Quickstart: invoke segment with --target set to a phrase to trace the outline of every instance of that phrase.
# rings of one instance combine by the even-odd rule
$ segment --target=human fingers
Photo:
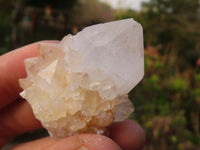
[[[0,132],[3,137],[6,137],[6,140],[4,138],[4,142],[9,139],[11,137],[18,134],[33,130],[41,127],[41,125],[37,119],[35,119],[30,106],[25,100],[19,100],[12,104],[7,107],[6,107],[1,111],[0,112]],[[145,137],[144,132],[140,126],[136,123],[132,121],[128,120],[126,120],[123,122],[115,123],[110,126],[112,127],[109,127],[110,133],[110,138],[117,142],[122,148],[125,148],[122,150],[130,150],[128,149],[135,150],[140,150],[144,145],[145,141]]]
[[[38,120],[36,120],[33,114],[29,104],[25,101],[20,101],[18,100],[12,105],[3,109],[0,113],[0,119],[1,117],[0,124],[0,132],[3,137],[6,137],[7,140],[12,136],[39,128],[41,127],[41,125]],[[117,143],[123,148],[125,148],[122,150],[141,150],[144,145],[145,141],[145,135],[143,129],[136,123],[130,120],[124,120],[126,121],[112,124],[110,128],[109,127],[110,133],[110,138],[114,140]],[[4,140],[6,143],[5,139]]]
[[[37,129],[42,127],[40,123],[34,116],[32,110],[30,106],[25,100],[19,99],[18,100],[0,110],[0,148],[13,136],[30,131]]]
[[[123,150],[142,150],[145,144],[145,135],[144,131],[141,126],[137,123],[131,120],[127,120],[129,119],[126,120],[122,122],[118,122],[113,124],[109,127],[110,134],[110,138],[112,139],[117,143],[118,143]]]
[[[11,150],[15,150],[57,150],[121,150],[119,146],[114,142],[110,139],[104,136],[95,134],[80,134],[82,135],[77,135],[73,136],[57,141],[54,140],[48,137],[49,138],[46,138],[23,144],[19,145]]]
[[[4,107],[15,100],[18,96],[19,98],[19,93],[21,90],[21,89],[18,82],[19,78],[24,78],[26,75],[24,64],[24,59],[37,56],[38,54],[37,50],[38,45],[41,42],[36,42],[36,43],[31,44],[18,49],[14,50],[10,52],[0,56],[0,101],[0,108]],[[40,41],[42,42],[49,43],[56,43],[59,41]]]

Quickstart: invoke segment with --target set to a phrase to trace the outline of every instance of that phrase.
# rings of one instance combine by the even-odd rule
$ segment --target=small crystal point
[[[142,79],[144,72],[143,39],[142,26],[132,19],[126,19],[87,27],[74,36],[68,35],[58,44],[43,43],[38,45],[38,57],[25,60],[25,65],[28,77],[24,79],[20,79],[20,86],[25,90],[20,94],[30,103],[36,117],[48,131],[53,138],[58,139],[80,133],[93,133],[102,134],[107,126],[108,126],[114,121],[122,121],[127,118],[134,109],[132,104],[127,95],[130,90]]]

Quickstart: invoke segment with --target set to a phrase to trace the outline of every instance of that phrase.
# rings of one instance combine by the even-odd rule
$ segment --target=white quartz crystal
[[[144,72],[143,36],[142,26],[132,19],[126,19],[87,27],[74,36],[68,35],[58,44],[51,44],[47,43],[39,44],[38,49],[38,57],[26,59],[25,65],[28,76],[24,79],[20,79],[20,86],[25,90],[19,94],[27,100],[30,104],[36,117],[48,131],[53,138],[58,139],[81,133],[95,133],[102,134],[107,126],[108,126],[114,121],[121,121],[127,118],[133,111],[133,106],[127,95],[134,86],[142,79]]]

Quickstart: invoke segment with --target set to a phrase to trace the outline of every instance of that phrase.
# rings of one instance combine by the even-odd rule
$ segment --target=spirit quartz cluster
[[[30,104],[36,117],[48,131],[53,138],[58,139],[81,133],[93,133],[102,134],[107,126],[114,122],[122,121],[127,118],[134,109],[132,104],[127,95],[134,86],[142,79],[144,72],[143,36],[142,26],[132,19],[126,19],[87,27],[74,36],[68,35],[63,38],[59,44],[50,44],[44,43],[38,45],[38,57],[25,59],[25,65],[28,76],[24,79],[20,79],[20,86],[25,90],[19,94],[27,100]]]

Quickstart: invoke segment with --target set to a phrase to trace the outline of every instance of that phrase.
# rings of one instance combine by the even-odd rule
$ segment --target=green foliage
[[[195,80],[196,82],[200,82],[200,74],[195,74]]]
[[[159,149],[163,150],[167,149],[174,150],[181,149],[179,150],[199,149],[200,137],[200,112],[200,68],[196,64],[197,58],[200,58],[199,44],[200,32],[199,27],[200,23],[199,14],[199,4],[198,0],[182,0],[184,1],[176,0],[151,0],[150,2],[145,4],[142,12],[130,12],[130,10],[117,12],[115,17],[118,19],[131,18],[131,17],[141,23],[144,29],[145,55],[145,76],[140,84],[130,94],[130,98],[134,100],[133,102],[136,108],[136,114],[135,118],[142,124],[146,131],[147,135],[147,144],[146,149]]]
[[[57,1],[53,0],[27,0],[25,1],[26,5],[38,7],[42,7],[43,8],[47,6],[45,5],[49,5],[53,8],[58,9],[62,9],[66,10],[67,9],[71,9],[77,2],[77,0],[64,0],[66,1],[60,0],[55,0]]]
[[[187,146],[191,149],[195,149],[199,143],[199,128],[200,128],[198,119],[200,116],[198,109],[200,108],[200,97],[199,78],[197,73],[194,78],[194,82],[191,81],[193,74],[190,74],[192,68],[181,73],[178,69],[174,68],[174,70],[170,67],[169,69],[168,65],[162,57],[163,55],[159,54],[158,56],[154,57],[150,55],[145,55],[146,72],[145,76],[142,81],[130,94],[130,98],[134,100],[133,102],[136,108],[136,114],[135,118],[140,122],[145,129],[147,134],[147,149],[153,146],[155,150],[156,149],[161,149],[163,143],[165,148],[166,149],[175,150],[180,149],[187,150]],[[169,57],[169,61],[171,61]]]
[[[187,85],[186,80],[183,79],[179,77],[175,77],[177,78],[172,78],[169,82],[169,86],[168,84],[169,89],[174,91],[177,92],[185,92],[183,91],[187,90],[188,86]]]
[[[194,89],[194,93],[195,97],[200,98],[200,88],[196,89]]]

